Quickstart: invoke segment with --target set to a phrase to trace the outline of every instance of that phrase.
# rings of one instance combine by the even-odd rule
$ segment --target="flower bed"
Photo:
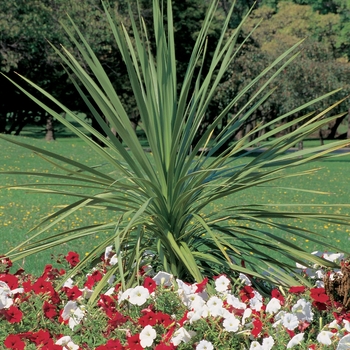
[[[346,308],[347,295],[341,295],[340,282],[345,270],[333,272],[302,270],[312,276],[323,277],[315,280],[315,288],[296,286],[286,290],[280,287],[272,289],[270,298],[264,297],[252,287],[250,279],[243,275],[234,281],[223,275],[214,277],[212,281],[205,279],[202,283],[188,284],[164,272],[151,275],[151,270],[140,272],[140,286],[122,291],[120,285],[113,283],[113,277],[108,281],[108,285],[102,292],[96,305],[88,303],[95,285],[116,261],[109,247],[99,264],[88,274],[81,273],[68,279],[62,288],[56,291],[58,280],[64,275],[69,277],[69,269],[77,264],[79,256],[72,252],[58,262],[65,264],[65,269],[47,265],[42,275],[37,278],[27,274],[22,270],[10,274],[11,261],[2,258],[0,277],[0,342],[7,349],[19,350],[28,349],[54,350],[69,349],[99,350],[124,349],[136,350],[147,349],[163,350],[170,349],[265,349],[344,349],[350,349],[350,313]],[[342,258],[339,254],[324,256],[330,259]],[[347,269],[347,262],[342,262],[342,266]]]

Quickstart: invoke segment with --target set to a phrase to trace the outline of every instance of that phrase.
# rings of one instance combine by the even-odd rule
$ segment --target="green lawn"
[[[205,214],[219,211],[228,203],[276,203],[276,206],[285,203],[299,203],[344,204],[349,203],[349,188],[350,154],[321,162],[316,162],[302,168],[304,169],[319,168],[318,172],[299,178],[291,178],[262,187],[247,190],[237,195],[228,197],[214,204],[207,208]],[[2,188],[0,192],[0,223],[2,239],[0,254],[3,254],[31,235],[29,231],[40,219],[53,212],[62,206],[70,203],[71,199],[67,197],[42,195],[34,194],[16,190],[10,190]],[[0,164],[0,171],[30,171],[41,172],[52,171],[52,166],[33,153],[4,141],[0,140],[3,160]],[[48,143],[43,140],[21,137],[14,137],[15,139],[56,152],[89,165],[99,165],[99,159],[79,140],[75,138],[60,139],[52,143]],[[40,273],[44,265],[49,262],[51,253],[66,253],[72,249],[82,254],[87,253],[101,238],[101,234],[95,234],[80,241],[57,248],[52,252],[39,254],[20,263],[28,272]],[[333,225],[328,226],[313,222],[290,222],[303,228],[311,229],[325,236],[324,241],[345,249],[349,246],[350,228]],[[106,211],[98,211],[90,209],[78,213],[70,220],[63,221],[46,234],[53,234],[60,231],[102,221],[107,222],[112,219],[112,214]],[[0,186],[28,183],[44,181],[37,177],[29,177],[0,174]],[[307,240],[297,240],[296,237],[285,235],[286,239],[293,241],[311,251],[316,250],[322,250],[322,247],[313,245]],[[325,192],[329,193],[316,195],[312,193],[293,190],[295,187],[305,189]],[[350,209],[334,206],[331,211],[339,213],[349,213]],[[301,205],[296,210],[304,210]],[[247,156],[243,161],[250,161]],[[112,170],[106,169],[106,173]]]

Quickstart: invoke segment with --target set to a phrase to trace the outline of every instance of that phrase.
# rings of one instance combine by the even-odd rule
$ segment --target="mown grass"
[[[261,203],[275,203],[277,207],[285,203],[299,204],[296,209],[300,211],[306,210],[300,204],[311,203],[316,205],[314,210],[325,210],[317,208],[316,204],[345,204],[349,203],[349,189],[350,155],[346,155],[321,162],[316,162],[303,166],[303,170],[317,168],[317,172],[301,177],[294,177],[272,183],[268,186],[248,189],[241,193],[223,199],[208,207],[203,214],[207,214],[220,211],[228,204]],[[34,233],[28,233],[42,218],[58,209],[62,206],[70,203],[72,199],[66,196],[41,195],[3,188],[0,191],[0,213],[1,243],[0,254],[4,254],[25,239],[29,238]],[[0,140],[3,160],[0,164],[0,171],[19,171],[52,172],[52,166],[32,152],[4,141]],[[91,166],[99,164],[99,160],[81,140],[74,138],[60,139],[49,144],[43,140],[20,137],[14,139],[56,152]],[[19,263],[29,272],[39,274],[45,264],[49,262],[51,254],[64,254],[73,249],[83,256],[102,239],[101,232],[74,242],[68,246],[64,245],[56,248],[49,252],[44,252]],[[324,235],[323,241],[344,249],[349,246],[350,232],[350,227],[335,225],[322,225],[313,221],[305,222],[290,219],[290,224],[315,231]],[[113,214],[107,211],[90,209],[80,211],[69,220],[65,220],[48,231],[48,235],[84,225],[111,221]],[[0,174],[0,186],[29,183],[36,183],[43,182],[43,178]],[[284,233],[285,238],[311,251],[324,249],[305,239],[301,239]],[[331,210],[336,213],[348,214],[350,209],[335,205]],[[325,192],[328,194],[319,194],[296,191],[295,188]],[[247,162],[252,158],[246,157],[239,161]],[[107,173],[113,169],[104,169]],[[83,193],[87,189],[80,189]],[[252,225],[246,221],[245,225]],[[112,234],[106,231],[105,235]]]

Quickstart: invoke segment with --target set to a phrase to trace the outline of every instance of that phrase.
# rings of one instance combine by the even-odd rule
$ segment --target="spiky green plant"
[[[283,219],[315,219],[348,224],[349,218],[339,215],[321,215],[305,208],[305,212],[281,211],[269,205],[244,205],[234,201],[215,215],[202,216],[203,209],[213,202],[225,196],[239,197],[242,191],[285,177],[283,170],[292,167],[296,169],[293,176],[303,175],[296,167],[310,161],[330,156],[331,152],[348,144],[347,140],[293,153],[285,152],[292,146],[339,116],[327,116],[335,105],[315,115],[308,114],[274,128],[279,122],[335,92],[325,95],[279,117],[267,125],[261,125],[225,150],[221,148],[273,92],[268,84],[298,56],[299,42],[283,54],[244,88],[217,117],[197,143],[194,142],[198,127],[202,122],[220,81],[244,43],[236,44],[240,26],[234,31],[228,30],[228,23],[234,7],[230,8],[207,73],[200,68],[206,51],[207,34],[213,20],[219,1],[212,1],[194,47],[184,79],[178,89],[171,0],[163,8],[157,0],[153,0],[153,21],[156,50],[153,56],[144,20],[139,16],[139,24],[131,15],[132,37],[123,25],[115,22],[104,4],[106,16],[126,66],[141,119],[141,124],[151,150],[150,156],[145,153],[130,123],[122,104],[101,64],[72,20],[73,30],[65,29],[79,51],[92,77],[66,48],[54,48],[63,61],[74,84],[108,137],[103,136],[40,87],[23,77],[27,82],[55,104],[88,132],[96,136],[106,147],[101,147],[66,119],[17,84],[18,88],[78,136],[107,163],[124,176],[119,177],[53,153],[0,135],[5,139],[34,151],[67,174],[29,174],[56,179],[68,179],[80,187],[92,188],[96,193],[86,196],[74,190],[60,190],[27,185],[21,188],[47,194],[63,194],[77,198],[75,202],[61,209],[42,221],[37,233],[6,254],[15,260],[99,231],[113,230],[113,234],[93,250],[76,268],[78,270],[91,259],[100,255],[108,245],[114,244],[118,255],[118,263],[109,273],[118,273],[124,288],[134,284],[140,264],[149,263],[178,277],[200,281],[206,276],[233,271],[288,285],[300,283],[301,277],[293,273],[294,264],[282,263],[270,255],[272,251],[298,262],[327,264],[327,262],[308,253],[301,247],[285,240],[270,226],[319,243],[317,235],[283,223]],[[89,226],[67,231],[35,242],[46,230],[86,206],[114,212],[117,219],[112,223]],[[255,91],[248,102],[230,121],[220,134],[213,137],[214,130],[248,91]],[[266,149],[243,165],[236,166],[235,160],[242,156],[242,151],[263,141]],[[269,126],[272,130],[250,142],[250,136]],[[293,125],[300,125],[296,130],[281,137],[273,138]],[[258,223],[258,227],[248,228],[238,223],[243,220]],[[257,89],[257,83],[263,78],[267,82]],[[112,133],[111,128],[117,130],[122,142]],[[275,269],[274,273],[262,274],[271,267]],[[203,151],[210,141],[209,152]],[[166,25],[163,19],[163,9],[166,14]],[[246,261],[246,267],[241,266],[242,260]]]

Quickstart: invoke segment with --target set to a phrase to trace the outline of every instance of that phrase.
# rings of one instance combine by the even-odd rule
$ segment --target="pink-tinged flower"
[[[298,334],[293,337],[292,338],[288,343],[287,345],[287,349],[289,349],[295,346],[300,344],[302,342],[304,335],[304,333],[300,333]]]
[[[16,306],[12,305],[9,308],[4,311],[4,313],[6,320],[10,323],[18,323],[22,320],[23,314]]]
[[[43,311],[45,316],[50,319],[55,318],[53,317],[57,316],[56,306],[46,301],[44,301],[43,307]]]
[[[213,350],[214,348],[212,343],[206,340],[201,340],[196,347],[196,350]]]
[[[252,336],[253,335],[256,339],[260,333],[262,329],[263,324],[262,323],[260,319],[256,318],[253,321],[253,325],[254,327],[252,331],[251,332]]]
[[[316,338],[319,343],[326,345],[331,345],[332,342],[331,339],[334,335],[334,333],[329,331],[321,331]]]
[[[301,294],[305,292],[306,288],[305,286],[293,286],[295,287],[290,287],[289,292],[289,293],[296,294]]]
[[[69,252],[65,258],[66,260],[69,264],[71,268],[75,267],[80,261],[79,254],[78,254],[75,252]]]
[[[0,258],[0,264],[5,266],[6,272],[8,272],[10,268],[11,266],[12,268],[12,262],[9,258],[4,256],[5,255],[1,255]]]
[[[215,288],[217,292],[224,292],[228,290],[230,284],[230,280],[224,275],[222,275],[217,278],[215,278]]]
[[[21,339],[18,335],[17,335],[12,334],[8,335],[4,342],[4,344],[7,349],[16,350],[24,350],[26,345]]]
[[[153,293],[156,289],[157,286],[155,281],[150,277],[146,277],[144,281],[143,286],[144,287],[148,289],[149,293]]]
[[[141,342],[139,334],[136,334],[127,338],[128,348],[131,350],[143,350],[143,347],[141,346]]]
[[[149,347],[152,346],[153,342],[157,335],[155,330],[149,325],[147,325],[141,332],[139,336],[140,338],[140,343],[143,348]]]

